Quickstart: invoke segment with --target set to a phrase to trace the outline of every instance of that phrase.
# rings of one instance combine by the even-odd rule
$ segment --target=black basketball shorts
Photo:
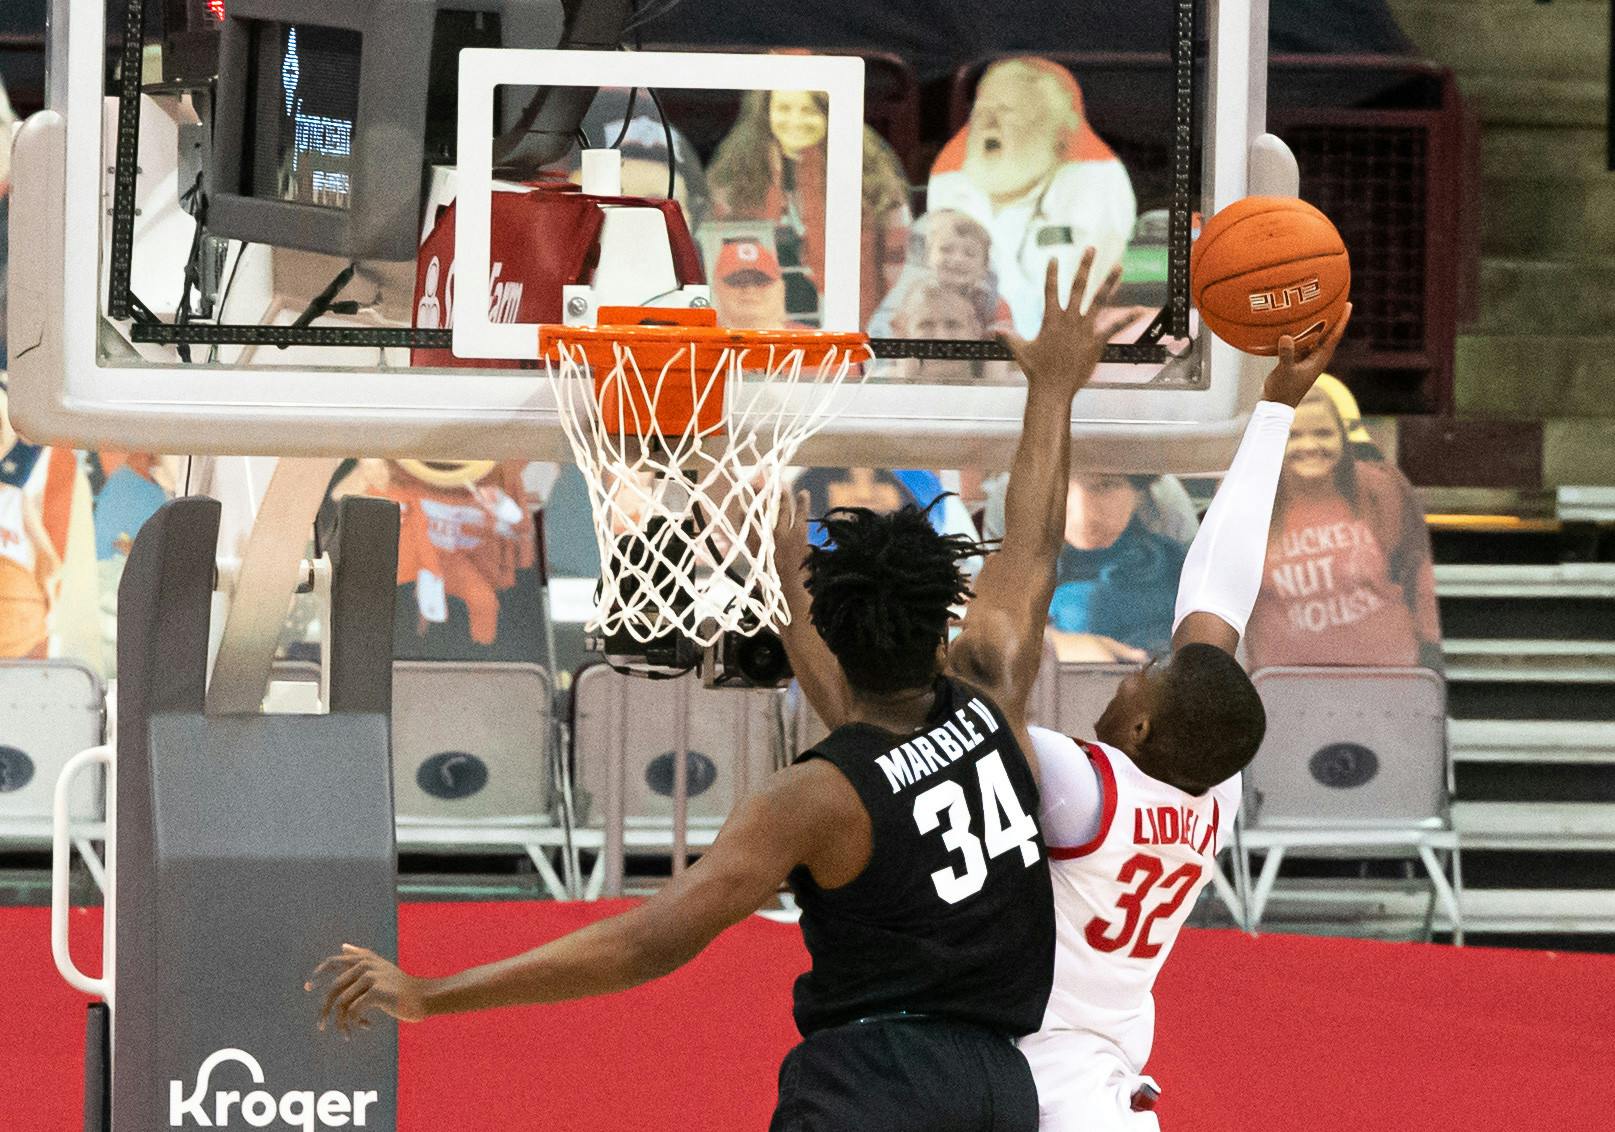
[[[778,1103],[769,1132],[1037,1132],[1039,1116],[1036,1088],[1027,1061],[1008,1037],[976,1026],[929,1018],[855,1023],[816,1032],[789,1053],[780,1067]]]

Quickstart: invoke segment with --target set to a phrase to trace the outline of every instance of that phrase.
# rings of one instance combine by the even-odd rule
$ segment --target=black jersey
[[[1051,989],[1054,945],[1054,911],[1047,855],[1037,822],[1038,794],[1027,760],[1003,715],[983,694],[955,680],[938,680],[936,705],[925,726],[905,736],[863,723],[841,727],[798,759],[826,758],[851,781],[870,816],[873,848],[866,868],[854,881],[833,890],[820,889],[804,866],[789,877],[802,911],[801,926],[813,966],[795,985],[795,1019],[803,1035],[872,1015],[901,1011],[974,1022],[1017,1037],[1039,1028]]]

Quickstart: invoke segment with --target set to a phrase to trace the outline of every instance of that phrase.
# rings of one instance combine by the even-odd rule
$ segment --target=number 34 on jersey
[[[984,818],[985,838],[978,838],[971,829],[972,812],[966,785],[954,780],[941,781],[916,797],[912,814],[922,836],[943,827],[942,844],[962,858],[962,866],[934,870],[932,879],[940,898],[953,905],[981,891],[988,874],[987,860],[1018,850],[1023,866],[1030,866],[1040,860],[1036,824],[1020,805],[999,752],[995,751],[975,763],[980,806]]]

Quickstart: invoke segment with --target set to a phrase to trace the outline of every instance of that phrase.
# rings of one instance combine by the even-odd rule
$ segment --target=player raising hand
[[[1180,578],[1170,663],[1148,665],[1124,679],[1094,728],[1098,742],[1083,743],[1039,728],[1032,731],[1042,770],[1042,821],[1051,856],[1057,923],[1056,973],[1047,1015],[1040,1032],[1021,1042],[1038,1082],[1043,1132],[1146,1132],[1159,1126],[1150,1108],[1159,1090],[1142,1072],[1154,1037],[1153,984],[1231,828],[1241,797],[1240,774],[1262,743],[1266,718],[1255,688],[1233,655],[1260,589],[1273,505],[1295,408],[1321,374],[1344,332],[1350,306],[1332,334],[1305,358],[1296,358],[1294,341],[1285,338],[1243,440],[1188,553]]]
[[[1302,359],[1286,337],[1234,460],[1192,545],[1181,574],[1170,664],[1148,664],[1124,680],[1095,727],[1098,742],[1082,743],[1040,728],[1028,729],[1041,773],[1040,823],[1050,852],[1057,925],[1056,974],[1043,1027],[1020,1042],[1037,1081],[1042,1132],[1142,1132],[1159,1127],[1151,1109],[1159,1089],[1142,1073],[1153,1038],[1153,984],[1234,820],[1240,797],[1240,773],[1254,756],[1265,732],[1265,714],[1253,686],[1233,655],[1260,588],[1272,508],[1294,410],[1327,365],[1349,321],[1351,307],[1326,340]],[[949,668],[992,690],[1007,712],[1022,713],[1040,658],[1040,641],[1059,542],[1069,459],[1069,399],[1087,378],[1083,369],[1059,370],[1062,355],[1091,367],[1108,334],[1085,343],[1081,328],[1093,320],[1053,305],[1038,343],[1012,343],[1028,374],[1027,424],[1011,475],[1003,550],[988,559],[963,629],[950,651]],[[836,682],[797,635],[787,641],[806,695],[828,724],[841,717]],[[1048,346],[1064,333],[1073,337],[1065,352]]]

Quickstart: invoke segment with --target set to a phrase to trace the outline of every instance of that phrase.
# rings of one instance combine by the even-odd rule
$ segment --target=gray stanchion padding
[[[113,1030],[112,1129],[121,1132],[177,1127],[339,1126],[390,1129],[396,1126],[396,1026],[384,1019],[351,1043],[315,1029],[318,1001],[302,987],[315,964],[347,940],[396,955],[395,865],[389,749],[390,647],[374,643],[391,633],[398,522],[396,508],[380,500],[343,500],[334,581],[332,712],[316,716],[204,715],[208,621],[220,505],[194,496],[169,502],[141,529],[120,584],[115,1015]]]
[[[109,1061],[110,1051],[110,1013],[106,1004],[97,1002],[87,1007],[86,1024],[84,1074],[84,1101],[83,1108],[84,1132],[110,1132],[110,1118]]]

